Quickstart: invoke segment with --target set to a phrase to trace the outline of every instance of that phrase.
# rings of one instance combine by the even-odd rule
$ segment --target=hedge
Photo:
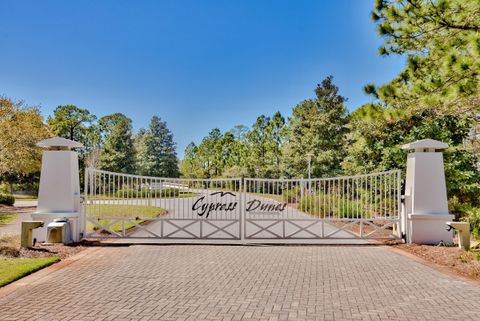
[[[15,197],[14,196],[10,194],[0,193],[0,204],[10,205],[11,206],[13,205],[15,201]]]

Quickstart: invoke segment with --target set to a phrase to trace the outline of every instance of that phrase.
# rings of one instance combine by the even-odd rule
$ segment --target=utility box
[[[21,247],[25,248],[29,248],[33,247],[32,230],[36,228],[43,227],[44,223],[41,221],[22,221],[21,226]]]
[[[446,224],[450,227],[454,229],[458,234],[458,244],[460,248],[462,248],[467,251],[470,249],[470,224],[467,222],[447,222]]]
[[[68,244],[72,242],[72,238],[70,224],[69,220],[65,218],[57,219],[47,225],[47,243],[59,243]]]

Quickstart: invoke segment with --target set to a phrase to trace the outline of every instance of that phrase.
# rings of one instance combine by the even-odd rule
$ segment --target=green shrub
[[[284,202],[289,203],[297,203],[297,198],[300,199],[302,191],[300,186],[296,186],[290,189],[282,191],[282,195]],[[304,191],[306,190],[305,188]]]
[[[11,192],[11,187],[10,189],[9,185],[2,183],[0,183],[0,194],[10,194]]]
[[[13,205],[15,201],[15,197],[13,195],[4,193],[0,193],[0,204],[10,205],[11,206]]]
[[[470,205],[472,204],[462,202],[455,196],[450,198],[448,202],[449,212],[455,215],[455,220],[460,220],[465,222],[469,222],[472,235],[477,239],[480,235],[480,208]]]
[[[470,226],[471,232],[475,238],[478,238],[480,234],[480,208],[473,207],[470,207],[466,210],[465,214],[462,218],[463,221],[469,222]]]
[[[307,195],[301,198],[299,204],[299,208],[303,211],[319,217],[328,216],[326,217],[347,218],[360,218],[362,214],[362,210],[359,203],[332,195],[329,196],[324,194],[318,194],[316,195]]]
[[[310,214],[321,217],[325,216],[329,217],[346,218],[365,218],[382,217],[386,215],[395,215],[398,208],[398,200],[395,195],[390,191],[386,193],[381,189],[374,190],[370,189],[354,187],[336,183],[335,185],[327,186],[313,186],[311,190],[306,187],[302,191],[300,186],[296,186],[288,190],[283,191],[282,195],[284,202],[292,204],[297,204],[299,209]]]
[[[155,190],[145,189],[139,190],[130,188],[130,189],[125,188],[117,191],[116,193],[116,197],[123,198],[150,198],[171,197],[175,197],[179,196],[180,192],[179,188],[166,188],[159,190]]]

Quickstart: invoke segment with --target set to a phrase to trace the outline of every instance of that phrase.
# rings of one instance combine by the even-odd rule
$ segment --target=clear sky
[[[44,116],[49,116],[57,105],[72,104],[88,109],[98,116],[121,111],[132,119],[134,128],[146,127],[152,115],[157,115],[166,120],[178,145],[179,157],[190,140],[198,143],[214,126],[226,131],[238,124],[251,125],[259,114],[271,115],[279,109],[286,117],[290,115],[291,108],[304,99],[312,97],[315,86],[327,75],[332,75],[342,94],[348,98],[347,107],[352,110],[372,100],[362,92],[362,87],[369,82],[380,84],[391,80],[405,65],[402,57],[381,58],[376,52],[383,39],[377,36],[369,14],[374,0],[289,0],[259,0],[97,1],[0,1],[0,95],[25,100],[28,105],[40,105]]]

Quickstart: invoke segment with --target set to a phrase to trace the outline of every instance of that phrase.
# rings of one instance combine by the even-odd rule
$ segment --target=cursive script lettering
[[[206,196],[202,196],[195,201],[191,209],[196,212],[198,216],[205,216],[205,218],[208,218],[212,212],[220,211],[229,212],[234,211],[238,205],[238,201],[222,202],[210,202],[206,201]],[[280,212],[284,211],[287,206],[287,203],[266,202],[262,202],[262,200],[254,199],[247,202],[246,203],[245,211],[255,213],[271,213]],[[231,196],[237,196],[233,193],[229,192],[220,191],[209,194],[211,196],[220,195],[221,199],[222,198],[228,195]]]
[[[202,216],[206,214],[205,218],[208,218],[211,212],[216,211],[224,211],[228,212],[230,211],[234,211],[237,205],[237,202],[230,202],[226,203],[216,202],[208,203],[204,203],[205,197],[206,196],[203,196],[196,200],[192,207],[192,210],[197,211],[197,215]]]
[[[247,202],[246,211],[249,212],[280,212],[284,210],[287,204],[285,203],[263,203],[259,200],[255,199]]]

